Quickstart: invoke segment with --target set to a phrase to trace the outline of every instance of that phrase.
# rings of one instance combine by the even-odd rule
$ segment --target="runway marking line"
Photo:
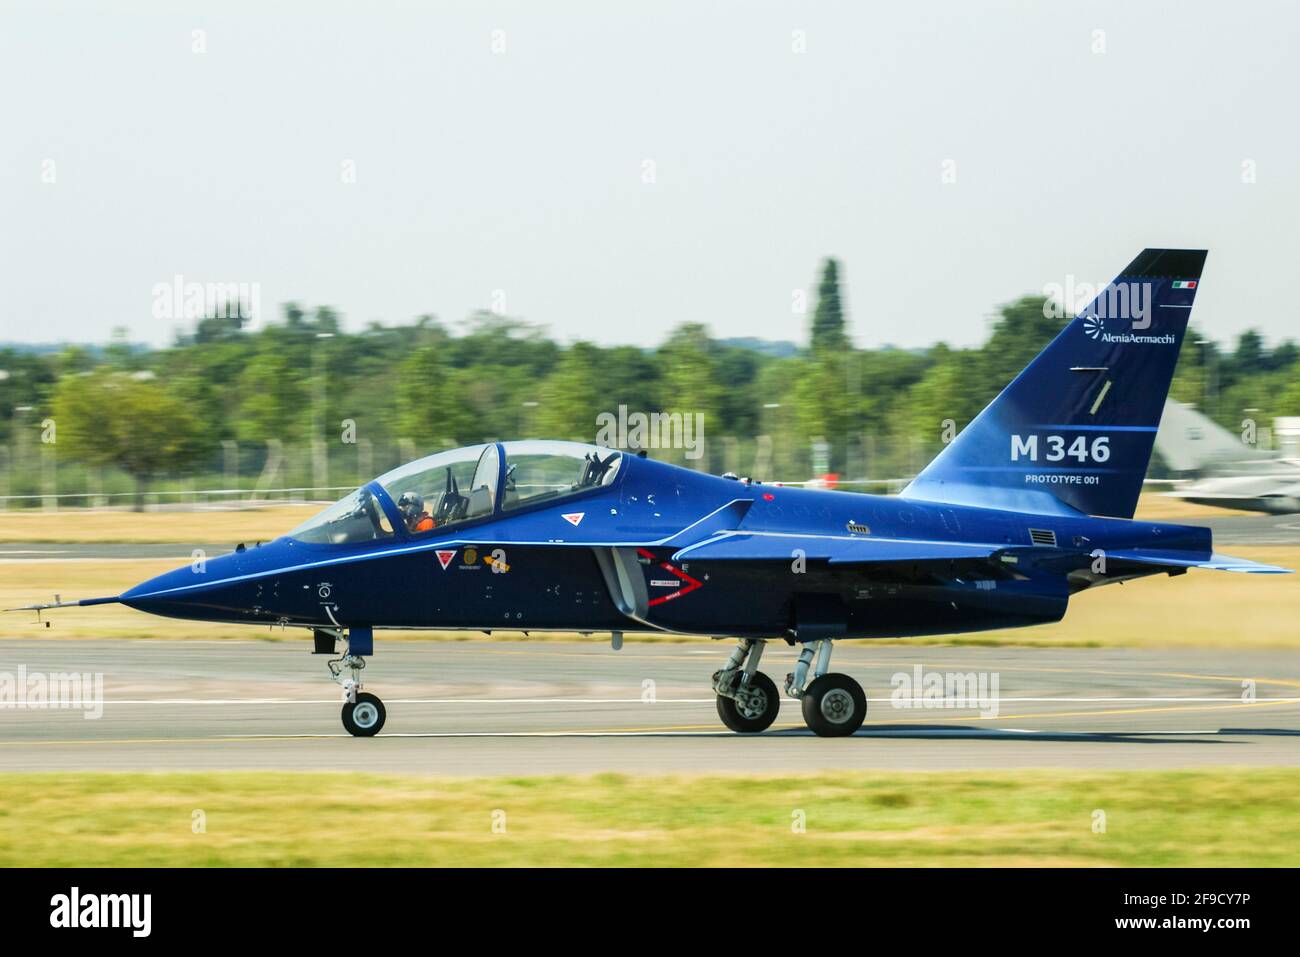
[[[1197,680],[1218,681],[1225,681],[1239,684],[1245,681],[1252,681],[1258,684],[1279,685],[1289,687],[1300,687],[1300,680],[1276,678],[1242,677],[1180,673],[1141,671],[1123,671],[1088,669],[1063,668],[1021,667],[1013,665],[1000,665],[997,670],[1010,672],[1039,673],[1083,674],[1125,677],[1173,677]],[[920,665],[925,668],[933,670],[949,670],[960,671],[970,666],[952,665],[942,665],[918,661],[907,663],[912,666]]]
[[[651,707],[663,705],[713,705],[715,698],[659,698],[651,703],[637,698],[384,698],[391,705],[645,705]],[[343,698],[124,698],[120,700],[104,700],[104,707],[175,706],[313,705],[341,705]],[[1223,697],[1170,697],[1152,696],[1130,697],[1010,697],[998,698],[999,703],[1040,703],[1045,706],[1060,703],[1107,703],[1165,702],[1178,703],[1222,703],[1226,705],[1249,703]],[[955,707],[929,707],[919,705],[912,707],[897,707],[901,711],[921,710],[980,711],[979,706]],[[1293,705],[1300,702],[1300,697],[1292,698],[1256,698],[1257,702]],[[886,706],[894,701],[892,697],[877,698],[868,697],[866,702]],[[1088,711],[1088,714],[1110,714],[1109,711]]]
[[[1260,685],[1278,685],[1288,687],[1300,687],[1300,680],[1276,678],[1244,678],[1229,676],[1143,671],[1123,671],[1091,669],[1037,667],[1025,667],[1000,663],[997,670],[1016,673],[1083,674],[1130,677],[1169,677],[1238,683],[1248,680]],[[534,655],[541,653],[554,657],[569,657],[587,659],[602,657],[601,651],[608,651],[608,645],[593,643],[589,650],[572,652],[549,650],[548,643],[539,641],[530,647],[514,649],[483,647],[475,647],[480,653],[503,655]],[[961,670],[970,668],[970,664],[955,665],[905,659],[899,660],[857,660],[853,664],[864,667],[913,667],[917,665],[934,670]],[[713,653],[702,649],[693,649],[681,654],[630,654],[623,652],[615,653],[625,660],[696,661],[690,657]],[[254,641],[211,639],[203,643],[216,645],[231,644],[237,641],[242,644],[258,644]],[[841,649],[852,654],[873,651],[860,646]],[[190,645],[196,644],[200,641],[176,640],[175,644]],[[724,639],[714,639],[721,644]]]
[[[645,704],[650,705],[695,704],[713,704],[717,698],[659,698],[652,702],[645,702],[640,697],[622,698],[526,698],[384,698],[390,704],[463,704],[467,705],[522,704]],[[103,706],[176,705],[281,705],[304,704],[342,704],[342,698],[310,699],[278,698],[172,698],[168,699],[106,699]],[[1042,703],[1130,703],[1149,702],[1210,703],[1247,703],[1226,697],[1143,696],[1121,697],[1097,696],[1015,696],[998,698],[999,702]],[[1300,697],[1256,698],[1257,701],[1280,703],[1300,703]],[[893,697],[867,697],[869,703],[885,704],[893,702]],[[980,710],[976,706],[946,710]]]
[[[1091,669],[1024,667],[999,663],[999,670],[1010,672],[1084,674],[1130,677],[1174,677],[1198,680],[1230,681],[1236,684],[1249,679],[1257,684],[1273,684],[1291,687],[1300,687],[1300,680],[1263,678],[1239,678],[1226,676],[1144,671],[1122,671]],[[548,651],[543,645],[530,649],[512,649],[490,648],[480,649],[487,653],[510,655],[531,654],[541,651],[553,657],[568,657],[589,658],[599,656],[605,646],[593,647],[588,651],[576,652]],[[913,660],[877,660],[855,661],[855,665],[867,667],[913,667],[918,664],[931,669],[963,670],[969,668],[971,664],[945,665]],[[695,660],[692,656],[712,655],[712,650],[693,649],[681,654],[644,654],[634,655],[620,654],[623,658],[641,660],[678,661]],[[872,650],[859,646],[840,649],[852,653]]]
[[[680,725],[667,727],[495,732],[446,732],[394,733],[377,737],[609,737],[623,735],[649,735],[697,732],[725,735],[717,725]],[[221,736],[209,738],[96,739],[79,739],[36,741],[12,741],[5,744],[37,746],[52,745],[237,743],[282,740],[307,740],[351,737],[343,734],[307,734]],[[1288,703],[1290,699],[1279,701],[1238,702],[1228,705],[1070,712],[1046,712],[1034,714],[1000,715],[986,718],[975,714],[968,719],[991,721],[1155,713],[1181,711],[1210,711],[1267,707]],[[952,715],[907,716],[908,723],[954,719]],[[1082,734],[1107,733],[1137,735],[1179,733],[1154,731],[1130,731],[1126,732],[1076,732]],[[784,729],[804,728],[804,723],[773,724],[771,728]],[[872,726],[866,723],[862,728],[870,734]]]

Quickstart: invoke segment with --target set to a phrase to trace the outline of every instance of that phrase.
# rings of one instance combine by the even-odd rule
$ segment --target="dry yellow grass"
[[[1034,628],[989,632],[956,638],[912,639],[913,644],[1017,644],[1045,646],[1300,648],[1300,630],[1294,617],[1300,605],[1300,575],[1255,575],[1195,570],[1182,577],[1159,576],[1076,595],[1063,622]],[[32,613],[11,613],[0,618],[4,637],[81,638],[252,638],[302,640],[302,631],[176,621],[143,614],[120,606],[109,605],[47,612],[53,628],[38,627]],[[0,563],[0,608],[51,600],[56,591],[68,599],[118,594],[141,581],[183,563],[165,560],[129,560],[102,562],[57,561]],[[1236,555],[1300,570],[1300,547],[1233,548]],[[478,632],[385,632],[384,640],[442,638],[468,641],[482,636]],[[514,632],[493,632],[496,640],[515,638]],[[533,638],[576,639],[572,634],[537,636]]]
[[[280,505],[238,511],[154,512],[104,511],[69,509],[49,513],[33,510],[0,512],[0,542],[52,543],[57,542],[101,543],[215,543],[228,542],[232,547],[239,542],[267,541],[285,533],[322,509],[320,504],[307,505]]]
[[[1300,769],[1227,768],[1172,772],[990,771],[884,774],[860,771],[797,775],[620,775],[455,779],[349,773],[12,774],[0,776],[0,866],[941,866],[1296,866],[1300,857]],[[364,809],[364,836],[358,840],[321,840],[356,826],[359,808]],[[1105,813],[1105,830],[1095,828],[1098,810]]]
[[[1140,498],[1134,518],[1139,520],[1195,524],[1197,520],[1204,518],[1251,514],[1243,511],[1202,505],[1156,493],[1144,493]]]
[[[1300,605],[1300,575],[1256,575],[1193,569],[1185,575],[1173,577],[1161,575],[1122,584],[1114,584],[1074,596],[1063,622],[1031,628],[987,632],[954,639],[912,639],[914,643],[1019,644],[1043,646],[1289,648],[1300,648],[1300,630],[1295,617]],[[1300,571],[1300,547],[1294,546],[1231,547],[1230,554]]]

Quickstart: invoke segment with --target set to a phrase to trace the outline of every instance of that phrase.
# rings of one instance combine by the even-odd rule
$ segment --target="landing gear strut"
[[[764,640],[741,639],[739,645],[730,657],[725,667],[714,674],[712,685],[717,695],[717,712],[726,727],[740,733],[757,733],[765,730],[774,722],[779,710],[779,696],[775,685],[769,677],[757,670],[764,646]]]
[[[364,658],[349,651],[339,658],[330,660],[327,664],[332,677],[344,690],[344,704],[342,710],[342,721],[345,729],[354,736],[373,736],[381,730],[386,720],[386,711],[382,702],[377,696],[363,691],[360,674],[366,663]],[[348,676],[342,675],[346,669]]]
[[[861,727],[867,712],[867,704],[865,694],[859,683],[848,675],[828,672],[832,644],[830,638],[804,644],[794,672],[786,676],[785,689],[788,695],[801,701],[803,717],[810,730],[820,736],[851,736]],[[804,688],[809,669],[816,657],[813,682]]]

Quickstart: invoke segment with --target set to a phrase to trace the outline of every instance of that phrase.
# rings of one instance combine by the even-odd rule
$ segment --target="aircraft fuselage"
[[[780,637],[807,640],[810,634],[862,638],[957,633],[1059,621],[1073,590],[1120,574],[1117,568],[1088,580],[1099,551],[1140,547],[1209,548],[1204,529],[1121,520],[1017,513],[851,493],[742,483],[628,455],[615,484],[505,517],[498,513],[422,540],[407,537],[350,545],[308,544],[286,537],[166,573],[122,595],[123,604],[170,617],[240,623],[340,628],[608,631],[664,631],[720,636]],[[984,544],[999,550],[999,561],[972,557],[874,565],[840,564],[800,554],[797,536],[811,533],[865,541]],[[791,543],[788,556],[753,561],[672,559],[693,535],[708,536],[708,518],[736,502],[751,503],[735,530]]]

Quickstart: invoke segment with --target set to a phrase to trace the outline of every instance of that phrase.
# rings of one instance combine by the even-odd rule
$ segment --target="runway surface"
[[[0,641],[0,675],[96,672],[103,674],[103,717],[88,720],[81,711],[0,707],[0,770],[334,769],[453,775],[595,772],[784,772],[842,768],[907,769],[1050,767],[1121,769],[1224,765],[1300,765],[1300,656],[1284,652],[1183,651],[1169,652],[1087,649],[887,647],[845,642],[835,648],[833,667],[862,681],[870,700],[868,723],[853,739],[819,739],[804,729],[798,703],[785,697],[774,729],[760,736],[738,736],[721,728],[707,682],[730,648],[730,643],[628,644],[618,653],[601,643],[390,642],[380,640],[365,676],[367,689],[382,696],[389,711],[385,731],[375,739],[352,739],[341,729],[339,691],[326,675],[324,656],[311,656],[307,642]],[[987,682],[997,679],[997,701],[970,702],[984,708],[899,707],[890,699],[896,675],[913,678],[918,664],[928,671],[984,674]],[[790,648],[771,644],[762,666],[779,684],[796,657]],[[1242,701],[1245,680],[1253,681],[1254,700]]]
[[[1291,545],[1300,544],[1300,514],[1286,515],[1244,514],[1217,516],[1209,518],[1184,521],[1180,524],[1204,526],[1211,529],[1215,546],[1228,545]]]

